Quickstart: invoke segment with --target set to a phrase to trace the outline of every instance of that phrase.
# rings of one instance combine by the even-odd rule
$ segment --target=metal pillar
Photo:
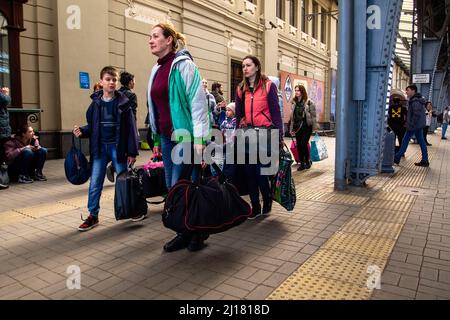
[[[385,113],[388,96],[391,67],[403,0],[376,0],[356,1],[344,0],[339,2],[340,17],[339,22],[339,71],[338,92],[335,189],[344,190],[349,179],[353,185],[362,186],[369,177],[380,173],[382,164],[386,130],[386,124]]]
[[[353,0],[341,0],[339,3],[339,44],[337,96],[338,96],[336,115],[336,145],[335,168],[335,188],[338,190],[345,190],[347,185],[347,179],[348,139],[347,116],[350,105],[351,80],[352,74],[351,70],[352,54],[352,42],[351,40],[352,26]]]

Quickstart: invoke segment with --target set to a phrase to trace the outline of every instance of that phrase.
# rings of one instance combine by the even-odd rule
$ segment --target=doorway
[[[242,80],[243,78],[242,63],[239,61],[235,60],[231,60],[231,74],[230,85],[231,83],[230,92],[230,100],[231,102],[235,102],[236,90],[239,84]]]

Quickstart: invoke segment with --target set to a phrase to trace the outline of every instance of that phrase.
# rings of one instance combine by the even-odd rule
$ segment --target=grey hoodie
[[[410,97],[407,118],[406,127],[408,131],[414,131],[422,129],[426,126],[426,120],[425,107],[426,101],[420,93],[416,93],[411,99]]]

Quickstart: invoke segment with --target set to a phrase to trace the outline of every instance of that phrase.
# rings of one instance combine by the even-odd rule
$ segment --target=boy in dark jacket
[[[115,169],[119,174],[126,170],[128,165],[135,163],[138,152],[136,122],[129,100],[126,95],[116,90],[116,86],[118,82],[118,71],[113,67],[104,67],[100,74],[103,90],[96,92],[91,96],[92,102],[88,109],[86,116],[88,125],[84,127],[75,126],[73,133],[78,137],[90,139],[90,152],[92,168],[91,178],[89,190],[88,208],[90,215],[78,229],[80,231],[88,231],[98,225],[98,216],[100,208],[99,204],[106,172],[108,162],[112,161]],[[136,220],[141,220],[146,217],[143,216]]]
[[[406,92],[409,102],[406,125],[406,133],[403,139],[400,149],[396,154],[394,158],[394,162],[399,165],[400,159],[404,156],[412,136],[415,135],[421,148],[422,156],[422,160],[414,165],[418,166],[427,167],[429,166],[427,147],[423,135],[423,129],[426,125],[425,104],[426,102],[420,93],[417,93],[417,86],[411,85],[406,88]]]

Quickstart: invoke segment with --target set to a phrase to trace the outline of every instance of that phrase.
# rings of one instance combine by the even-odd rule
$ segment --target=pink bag
[[[162,155],[160,154],[157,155],[153,155],[148,163],[143,166],[146,170],[154,169],[159,168],[163,168],[164,166],[164,164],[162,160]]]
[[[299,158],[297,146],[296,140],[293,140],[293,141],[290,148],[292,154],[296,162],[299,163]]]
[[[299,155],[298,152],[296,140],[294,139],[292,143],[290,148],[291,152],[293,155],[296,162],[299,163],[300,161]],[[311,149],[309,142],[308,145],[308,150],[310,151]],[[310,154],[310,152],[308,153]]]

